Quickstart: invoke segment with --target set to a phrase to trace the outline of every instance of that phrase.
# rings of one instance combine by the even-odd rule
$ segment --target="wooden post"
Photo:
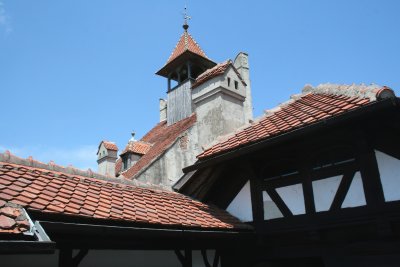
[[[73,267],[72,256],[72,249],[70,248],[61,248],[59,251],[59,267]]]
[[[254,225],[256,229],[261,225],[264,219],[264,208],[262,192],[261,187],[261,182],[251,163],[247,163],[245,168],[249,171],[248,172],[250,183],[250,187],[251,199],[253,218]]]
[[[360,171],[362,178],[366,202],[368,206],[376,208],[385,202],[384,196],[383,189],[380,179],[380,175],[374,150],[369,144],[366,137],[364,133],[358,133],[356,142],[357,146],[357,159],[360,167]]]

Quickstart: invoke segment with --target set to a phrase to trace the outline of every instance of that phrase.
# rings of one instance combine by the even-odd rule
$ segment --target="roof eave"
[[[189,59],[197,59],[201,60],[208,66],[214,66],[218,64],[208,58],[202,56],[189,50],[185,50],[182,54],[175,58],[171,61],[167,63],[159,70],[158,70],[155,74],[168,78],[168,74],[170,73],[168,70],[176,68],[181,62],[182,61]]]
[[[345,113],[325,119],[309,125],[304,126],[282,134],[240,147],[209,157],[203,159],[199,159],[195,164],[182,168],[185,174],[193,171],[215,165],[230,159],[247,154],[268,146],[289,140],[290,139],[316,130],[323,126],[333,125],[333,124],[364,115],[366,111],[371,112],[379,111],[387,108],[400,106],[400,98],[390,98],[376,102],[372,102],[367,105]]]

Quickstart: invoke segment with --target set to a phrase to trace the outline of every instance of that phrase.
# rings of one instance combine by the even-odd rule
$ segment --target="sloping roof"
[[[160,122],[143,137],[140,141],[147,143],[152,144],[148,151],[131,167],[127,170],[121,173],[125,178],[131,179],[141,171],[151,164],[154,160],[161,156],[177,139],[180,135],[191,127],[196,121],[196,115],[192,114],[191,116],[168,126],[166,121]],[[119,159],[116,164],[116,172],[118,173],[121,168],[121,160]]]
[[[391,97],[395,97],[393,92],[389,87],[373,85],[368,86],[364,85],[346,85],[324,84],[316,87],[306,86],[303,90],[302,94],[292,97],[292,99],[271,110],[267,111],[265,115],[256,121],[232,134],[224,137],[197,156],[201,159],[207,158],[244,146],[263,140],[286,133],[295,129],[307,126],[327,118],[340,115],[378,100]]]
[[[167,61],[166,65],[178,57],[182,54],[187,51],[189,51],[200,56],[205,58],[208,59],[208,58],[204,52],[190,34],[186,31],[184,31],[170,56]]]
[[[110,221],[123,221],[143,224],[189,228],[241,229],[248,227],[225,211],[202,203],[175,192],[145,188],[121,183],[69,174],[6,162],[0,162],[0,202],[11,201],[29,210],[33,210],[42,213],[60,214],[83,218],[95,218]]]
[[[247,84],[243,81],[243,80],[240,74],[234,66],[231,60],[227,60],[226,62],[220,63],[213,67],[207,70],[197,77],[195,81],[192,85],[192,88],[194,88],[217,76],[224,74],[226,70],[230,67],[232,67],[235,72],[238,76],[241,82],[245,85]]]
[[[30,224],[24,212],[22,207],[13,203],[5,201],[0,199],[0,236],[4,234],[14,234],[18,235],[23,234],[30,231]]]
[[[134,153],[141,155],[145,155],[150,149],[151,148],[151,144],[141,141],[129,141],[123,152],[120,154],[122,155],[129,152]]]
[[[118,151],[118,147],[117,146],[115,143],[108,141],[104,141],[104,140],[99,144],[98,151],[100,148],[101,144],[104,144],[104,147],[109,150]]]

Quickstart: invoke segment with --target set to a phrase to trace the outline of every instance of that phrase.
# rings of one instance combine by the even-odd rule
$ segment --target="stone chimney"
[[[98,166],[98,173],[111,177],[115,177],[115,167],[116,161],[118,157],[118,148],[115,143],[107,141],[102,141],[99,145],[97,154],[98,158],[97,160]]]
[[[165,99],[161,99],[160,97],[159,101],[160,117],[160,122],[161,122],[167,119],[167,101]]]
[[[240,74],[242,78],[246,84],[246,98],[244,102],[244,106],[245,122],[247,123],[251,120],[253,119],[253,108],[252,103],[251,88],[251,84],[249,74],[249,69],[248,54],[243,52],[240,52],[236,57],[233,64]]]

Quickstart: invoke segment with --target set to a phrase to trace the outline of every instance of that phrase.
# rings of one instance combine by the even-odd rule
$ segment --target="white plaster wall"
[[[207,146],[219,136],[224,134],[223,112],[222,99],[222,94],[214,94],[200,103],[196,104],[197,123],[198,133],[198,140],[199,146]]]
[[[231,214],[236,217],[240,219],[241,221],[248,222],[253,221],[252,207],[250,189],[250,182],[248,181],[229,205],[226,210]]]
[[[137,176],[137,179],[141,181],[147,181],[156,184],[172,185],[174,183],[183,175],[182,169],[187,166],[191,165],[197,160],[196,155],[200,153],[200,149],[198,143],[198,132],[195,125],[180,135],[188,140],[186,148],[181,146],[180,139],[179,137],[174,144],[158,159],[153,162],[147,169]]]
[[[339,175],[321,180],[313,181],[312,184],[314,196],[315,206],[316,211],[319,212],[323,211],[327,211],[329,210],[337,191],[343,175]]]
[[[245,119],[244,112],[243,101],[237,99],[225,94],[222,94],[222,106],[223,104],[222,110],[223,114],[222,115],[224,119],[223,122],[223,129],[225,135],[234,131],[240,127],[245,124]]]
[[[267,192],[263,191],[263,195],[264,213],[264,220],[279,218],[283,217],[283,215],[277,206],[272,200],[268,194]]]
[[[304,214],[305,212],[305,207],[304,200],[303,189],[301,184],[296,184],[294,185],[293,185],[277,188],[276,191],[294,215]]]
[[[382,186],[383,187],[384,195],[386,201],[393,201],[400,200],[400,161],[397,159],[375,149],[375,154],[376,156],[380,174]]]
[[[348,192],[343,202],[341,207],[344,208],[355,207],[362,206],[366,205],[365,195],[364,192],[361,175],[360,172],[356,172],[354,176]]]
[[[112,266],[119,267],[129,266],[152,267],[182,267],[174,252],[170,250],[166,251],[151,251],[107,250],[89,250],[89,252],[79,265],[79,267],[108,267]],[[53,267],[58,266],[58,250],[55,254],[45,255],[0,255],[0,266],[5,267]],[[193,267],[205,267],[200,251],[193,251]],[[215,251],[213,250],[207,250],[208,261],[212,263]]]

